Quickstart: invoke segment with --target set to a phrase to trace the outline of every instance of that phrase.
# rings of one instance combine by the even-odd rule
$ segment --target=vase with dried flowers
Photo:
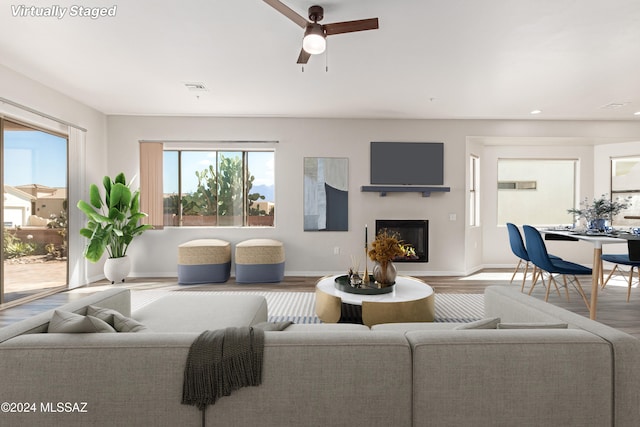
[[[589,204],[587,197],[582,201],[580,209],[573,208],[566,211],[572,213],[578,218],[584,218],[590,230],[604,231],[607,221],[610,221],[624,209],[628,208],[630,198],[618,198],[614,201],[607,197],[607,194],[603,194],[600,198],[595,199]]]
[[[396,257],[404,254],[402,247],[402,242],[397,233],[384,229],[379,231],[375,239],[372,243],[372,248],[368,253],[370,259],[375,262],[372,273],[377,287],[386,287],[394,284],[397,272],[392,260]]]

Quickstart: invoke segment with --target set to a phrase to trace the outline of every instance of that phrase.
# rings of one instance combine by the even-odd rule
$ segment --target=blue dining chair
[[[622,271],[619,266],[624,265],[629,266],[630,268],[628,279],[627,302],[629,302],[633,278],[634,268],[638,268],[638,276],[640,281],[640,240],[628,239],[627,242],[628,253],[624,254],[603,254],[601,257],[602,260],[615,264],[613,268],[602,285],[602,289],[606,286],[610,278],[612,277],[616,270]]]
[[[520,232],[517,226],[512,223],[506,223],[507,226],[510,246],[513,253],[519,259],[510,281],[512,283],[517,273],[520,269],[522,264],[524,264],[524,269],[523,278],[521,286],[521,291],[523,293],[529,267],[530,259]],[[538,272],[537,267],[533,264],[532,279],[532,287],[535,285],[534,281],[537,281]],[[559,259],[557,256],[549,254],[549,257]]]
[[[546,291],[545,301],[548,301],[549,292],[551,287],[552,282],[558,291],[558,287],[554,275],[562,275],[567,299],[569,299],[567,276],[570,276],[570,282],[581,296],[586,306],[590,311],[590,304],[577,277],[579,275],[591,275],[593,269],[558,258],[550,258],[543,239],[539,231],[535,228],[526,224],[523,227],[527,252],[532,263],[541,271],[540,276],[544,285],[544,277],[542,272],[547,272],[549,275],[549,284]],[[533,290],[534,284],[530,290],[529,295]]]

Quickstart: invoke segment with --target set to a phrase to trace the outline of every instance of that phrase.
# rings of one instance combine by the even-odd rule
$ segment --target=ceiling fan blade
[[[377,29],[379,28],[378,22],[378,18],[371,18],[368,19],[349,21],[340,22],[323,25],[327,36],[332,35],[352,32]]]
[[[299,26],[305,29],[309,22],[304,18],[300,15],[278,0],[263,0],[268,4],[281,13],[287,17]]]
[[[310,54],[303,49],[301,49],[297,62],[299,64],[306,64],[310,58],[311,56],[311,54]]]

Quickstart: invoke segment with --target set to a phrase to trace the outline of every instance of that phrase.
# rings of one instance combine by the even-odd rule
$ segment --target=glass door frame
[[[24,302],[69,289],[70,269],[70,260],[69,251],[70,241],[69,237],[70,223],[70,206],[69,202],[70,170],[69,157],[70,159],[70,136],[62,132],[50,129],[18,119],[13,118],[0,115],[0,165],[2,165],[2,173],[0,173],[0,186],[3,190],[4,196],[4,167],[5,129],[7,123],[28,128],[32,130],[56,136],[65,139],[66,143],[65,147],[66,169],[65,173],[67,217],[66,233],[63,237],[63,242],[67,249],[64,284],[56,287],[46,288],[46,291],[38,292],[10,301],[5,301],[5,270],[4,265],[0,277],[0,306],[3,308],[20,304]],[[0,202],[0,220],[3,225],[2,231],[0,233],[4,240],[4,197]],[[0,248],[0,261],[5,262],[4,244]]]

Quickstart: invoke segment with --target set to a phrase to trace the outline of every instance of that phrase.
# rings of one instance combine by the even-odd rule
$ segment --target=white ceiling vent
[[[606,104],[600,107],[602,109],[618,109],[626,106],[630,104],[630,102],[626,101],[628,102],[612,102],[608,104]]]
[[[203,92],[209,91],[208,90],[204,84],[200,82],[186,82],[184,83],[185,87],[190,91]]]

